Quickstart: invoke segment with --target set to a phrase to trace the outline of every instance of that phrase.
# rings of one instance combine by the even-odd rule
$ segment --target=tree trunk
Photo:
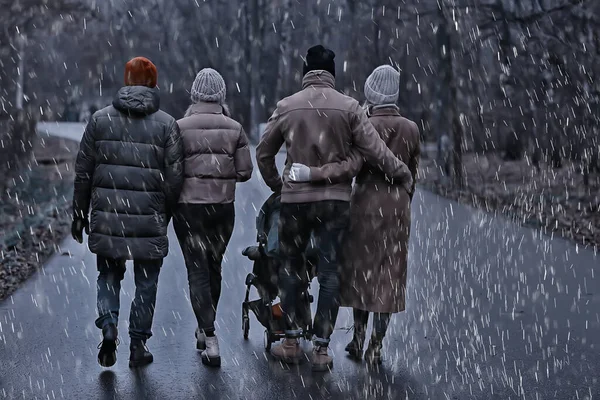
[[[462,158],[464,141],[463,139],[464,133],[458,109],[458,99],[456,83],[454,76],[454,62],[450,56],[449,84],[450,90],[450,108],[452,123],[453,151],[454,151],[453,158],[453,175],[455,184],[460,188],[464,187],[464,181],[462,165]]]
[[[22,34],[17,37],[17,41],[19,45],[18,56],[18,67],[17,84],[16,93],[15,106],[17,110],[23,110],[24,90],[24,79],[25,73],[24,69],[25,65],[24,58],[25,60],[25,47],[26,39]]]
[[[458,109],[458,91],[456,86],[455,69],[455,55],[454,48],[455,32],[450,27],[452,23],[449,16],[444,3],[441,3],[440,10],[441,24],[440,28],[446,38],[445,45],[447,46],[446,51],[442,58],[446,71],[445,78],[446,76],[446,87],[449,93],[449,106],[452,129],[453,147],[453,177],[455,185],[459,188],[464,187],[464,183],[462,165],[462,159],[464,139],[463,138],[464,134]]]
[[[347,25],[350,29],[347,36],[348,41],[345,44],[345,48],[343,62],[341,72],[342,72],[341,77],[337,77],[336,80],[339,81],[339,89],[348,95],[354,95],[354,70],[355,72],[354,62],[357,62],[354,56],[360,54],[355,52],[356,46],[358,39],[358,30],[354,28],[357,26],[357,17],[356,13],[358,5],[356,0],[347,0],[347,4],[349,16],[349,24]]]
[[[291,44],[293,31],[291,18],[292,4],[292,0],[283,0],[282,5],[283,18],[280,30],[280,41],[281,59],[279,69],[279,77],[276,95],[277,100],[278,100],[290,94],[292,59],[292,48]]]
[[[369,67],[375,68],[381,64],[380,41],[380,21],[379,14],[381,11],[381,7],[379,1],[375,0],[373,6],[373,37],[374,59],[372,62],[375,65],[370,65]]]
[[[450,134],[449,124],[450,120],[448,115],[449,111],[449,91],[450,93],[449,82],[451,79],[451,74],[450,67],[452,62],[450,58],[450,36],[449,25],[444,11],[441,7],[438,12],[439,24],[437,34],[437,41],[439,61],[438,74],[442,79],[443,84],[435,86],[434,93],[435,93],[433,98],[436,103],[434,108],[434,112],[437,116],[434,128],[438,142],[445,132]]]
[[[260,140],[258,127],[261,117],[261,104],[260,81],[260,52],[262,39],[260,36],[260,24],[261,0],[251,0],[249,13],[250,15],[250,52],[249,56],[250,64],[250,79],[251,83],[250,98],[250,136],[256,140]]]
[[[503,117],[512,113],[511,101],[513,101],[514,89],[516,82],[511,64],[511,54],[514,43],[512,36],[511,28],[508,21],[509,16],[505,7],[504,3],[500,2],[501,12],[500,17],[502,21],[498,47],[500,57],[501,77],[498,89],[498,95],[503,101],[502,113],[496,116],[496,125],[501,126],[506,122],[508,125],[508,131],[504,132],[502,143],[505,152],[504,157],[508,160],[518,160],[522,158],[524,150],[524,144],[528,141],[524,137],[526,130],[520,129],[517,132],[517,127],[522,126],[522,119],[516,115],[513,119]]]

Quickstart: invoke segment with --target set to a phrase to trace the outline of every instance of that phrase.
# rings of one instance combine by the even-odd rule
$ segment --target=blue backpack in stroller
[[[272,343],[284,338],[285,325],[284,317],[279,303],[273,304],[279,294],[278,283],[278,274],[281,263],[279,252],[279,244],[278,233],[280,206],[280,196],[274,193],[263,204],[256,219],[257,239],[257,245],[248,247],[241,253],[253,262],[252,272],[247,275],[245,283],[247,287],[244,301],[242,305],[242,327],[244,339],[248,338],[250,323],[250,310],[254,314],[259,322],[265,327],[264,340],[265,349],[269,351]],[[297,311],[297,316],[301,323],[304,338],[311,339],[312,321],[310,306],[314,299],[308,292],[310,282],[315,275],[318,258],[318,249],[313,238],[308,247],[305,252],[305,270],[300,274],[304,279]],[[256,288],[259,298],[250,302],[249,297],[252,286]]]

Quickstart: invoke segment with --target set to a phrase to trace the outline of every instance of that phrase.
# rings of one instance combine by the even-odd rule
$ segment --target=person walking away
[[[188,108],[184,118],[178,121],[183,140],[185,159],[184,163],[185,179],[178,206],[174,216],[174,226],[183,253],[188,275],[191,304],[197,320],[196,347],[201,351],[202,363],[211,366],[220,366],[221,361],[218,342],[215,332],[216,311],[221,292],[221,264],[234,227],[235,212],[234,207],[236,182],[244,182],[250,179],[253,169],[247,137],[241,125],[230,117],[229,110],[225,103],[226,85],[221,75],[215,70],[208,68],[198,72],[191,88],[192,105]]]
[[[272,348],[272,356],[288,363],[297,363],[303,357],[298,341],[301,333],[295,311],[300,281],[299,274],[303,266],[303,254],[313,230],[319,245],[320,257],[317,274],[320,286],[317,310],[313,325],[314,343],[311,359],[313,371],[325,371],[333,367],[333,360],[328,354],[328,345],[336,321],[339,304],[339,281],[338,260],[342,240],[350,219],[351,177],[336,183],[327,181],[316,183],[309,182],[295,183],[289,180],[289,171],[294,162],[316,167],[347,160],[352,146],[373,165],[380,165],[386,173],[408,187],[412,186],[412,178],[407,166],[395,157],[378,135],[357,101],[336,91],[334,87],[335,79],[334,52],[319,45],[309,49],[303,68],[303,90],[279,102],[267,125],[263,136],[257,148],[257,163],[265,183],[275,192],[281,192],[281,203],[279,230],[280,250],[283,260],[279,273],[282,308],[287,326],[283,343]],[[275,164],[275,157],[284,142],[287,150],[287,159],[282,181]]]
[[[156,67],[146,58],[136,57],[125,65],[125,86],[119,89],[111,105],[95,113],[87,124],[76,160],[73,205],[74,215],[72,235],[79,243],[83,243],[83,230],[89,231],[89,249],[97,255],[97,299],[98,317],[95,325],[102,330],[103,340],[99,347],[98,362],[105,367],[113,366],[116,361],[121,282],[124,277],[126,260],[133,260],[136,291],[132,302],[129,322],[130,348],[129,367],[139,367],[152,362],[153,358],[145,343],[152,335],[151,327],[154,313],[158,279],[162,261],[168,252],[167,228],[171,211],[178,199],[183,181],[183,154],[181,136],[175,119],[160,110]],[[87,222],[91,204],[91,221]]]
[[[318,180],[338,178],[347,170],[359,170],[351,202],[349,230],[343,245],[340,289],[341,295],[341,306],[353,307],[354,325],[354,337],[345,349],[356,358],[362,358],[369,314],[373,312],[373,326],[371,338],[365,356],[367,362],[378,364],[382,361],[382,342],[386,334],[392,313],[404,311],[407,275],[407,263],[411,218],[411,203],[415,188],[420,152],[420,142],[418,126],[414,122],[402,117],[396,104],[399,93],[399,74],[393,67],[385,65],[375,69],[367,79],[364,88],[368,118],[390,150],[408,165],[413,179],[409,190],[394,180],[388,180],[380,169],[362,163],[360,158],[351,158],[359,163],[349,167],[343,163],[334,163],[312,170],[301,164],[293,165],[293,175],[299,180],[306,179],[317,183],[315,176]]]

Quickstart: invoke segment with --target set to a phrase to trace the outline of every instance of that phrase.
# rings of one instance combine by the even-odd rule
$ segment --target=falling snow
[[[600,113],[600,2],[591,0],[305,0],[144,0],[0,0],[0,247],[0,399],[138,398],[143,399],[483,399],[600,399]],[[246,276],[253,268],[241,250],[256,243],[256,215],[270,193],[256,166],[256,145],[278,101],[300,90],[306,49],[318,42],[336,51],[336,90],[364,102],[364,80],[377,65],[388,64],[400,71],[398,110],[418,125],[422,141],[417,190],[412,202],[406,310],[393,316],[383,347],[384,363],[376,368],[346,357],[345,347],[352,337],[352,310],[341,308],[330,347],[336,367],[329,373],[314,374],[305,363],[291,367],[275,361],[263,348],[264,327],[251,315],[248,341],[241,328]],[[195,349],[194,333],[197,323],[192,312],[185,263],[173,229],[169,230],[170,248],[160,274],[152,338],[148,340],[155,362],[137,373],[127,369],[129,306],[135,295],[133,265],[129,265],[120,293],[119,347],[117,364],[106,370],[96,364],[100,331],[95,327],[97,263],[89,248],[71,239],[74,164],[85,125],[96,111],[108,106],[123,82],[123,65],[134,56],[148,57],[157,67],[161,110],[181,119],[190,103],[190,86],[200,68],[219,69],[227,85],[227,105],[248,134],[255,169],[251,180],[237,185],[235,229],[223,261],[222,293],[215,322],[223,361],[219,370],[205,368]],[[309,290],[315,297],[314,314],[319,286],[315,278]],[[280,172],[287,159],[283,150],[276,158]],[[317,110],[319,118],[328,118],[329,110]]]

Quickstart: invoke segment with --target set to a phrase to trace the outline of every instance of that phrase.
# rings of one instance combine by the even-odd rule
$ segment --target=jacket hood
[[[143,116],[152,114],[158,111],[160,107],[160,100],[157,89],[143,86],[125,86],[118,91],[113,101],[113,106],[121,112],[126,114]]]
[[[222,114],[228,117],[232,117],[231,116],[230,110],[227,104],[223,104],[207,102],[199,102],[190,105],[186,111],[183,117],[188,117],[195,114]]]
[[[330,73],[324,70],[314,70],[309,72],[303,77],[302,82],[302,88],[305,89],[312,86],[324,86],[332,88],[336,87],[335,86],[335,80],[334,76]]]

